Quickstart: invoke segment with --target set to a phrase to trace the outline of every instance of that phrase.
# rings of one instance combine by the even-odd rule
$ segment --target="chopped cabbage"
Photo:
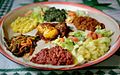
[[[90,38],[89,38],[84,42],[82,46],[80,46],[77,52],[76,51],[77,55],[82,55],[86,61],[91,61],[96,59],[103,55],[108,51],[111,40],[110,38],[106,37],[101,37],[103,38],[99,38],[95,40],[93,40]]]
[[[80,41],[84,41],[85,38],[87,34],[86,33],[86,32],[78,30],[79,31],[72,32],[68,35],[71,35],[78,38]]]
[[[98,30],[97,28],[95,32],[102,35],[104,37],[110,37],[113,33],[111,30],[101,29],[98,28]]]
[[[53,42],[53,43],[58,45],[64,48],[69,50],[73,50],[74,46],[74,42],[69,38],[64,37],[64,42],[60,41],[60,39],[59,38],[54,41]]]
[[[32,18],[36,20],[37,20],[38,23],[42,23],[44,20],[44,16],[43,16],[46,9],[47,8],[43,8],[37,7],[32,9],[34,10],[33,11],[31,15],[29,16]]]
[[[83,64],[85,61],[84,57],[82,55],[78,55],[77,58],[76,58],[78,63]]]

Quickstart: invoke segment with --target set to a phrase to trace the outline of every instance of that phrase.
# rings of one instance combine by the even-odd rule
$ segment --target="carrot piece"
[[[64,38],[59,38],[61,42],[64,42]]]
[[[76,14],[74,11],[68,11],[68,15],[70,16],[74,16],[75,18]]]
[[[31,45],[32,43],[31,39],[29,38],[27,38],[27,44]]]
[[[27,43],[25,43],[21,42],[21,46],[27,46]]]

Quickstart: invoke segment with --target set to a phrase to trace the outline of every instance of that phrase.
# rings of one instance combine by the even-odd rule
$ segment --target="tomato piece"
[[[79,42],[79,39],[77,37],[73,37],[71,38],[73,42]]]

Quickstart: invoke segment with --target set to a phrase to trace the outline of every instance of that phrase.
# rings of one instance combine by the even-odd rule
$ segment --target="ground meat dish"
[[[40,52],[36,54],[36,56],[31,59],[31,62],[39,64],[46,64],[59,65],[69,65],[73,64],[73,59],[72,54],[65,49],[63,49],[63,48],[59,46],[56,46],[49,49],[47,48],[41,50]]]
[[[104,24],[99,22],[95,19],[87,16],[81,16],[76,18],[75,18],[73,22],[73,23],[77,29],[82,30],[86,30],[95,31],[96,30],[96,26],[100,26],[102,30],[104,27],[105,29],[105,25]]]
[[[64,23],[57,23],[59,24],[55,25],[55,28],[59,30],[60,36],[61,37],[67,36],[67,35],[69,32],[70,31],[66,24],[67,23],[62,22]]]

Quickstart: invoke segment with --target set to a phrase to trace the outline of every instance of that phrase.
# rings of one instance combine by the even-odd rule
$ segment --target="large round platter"
[[[23,65],[27,67],[38,68],[36,69],[51,70],[69,70],[81,68],[90,66],[98,63],[104,60],[105,60],[111,56],[116,52],[120,45],[120,30],[119,26],[116,21],[109,16],[102,12],[96,9],[82,4],[78,4],[66,2],[42,2],[40,3],[35,3],[25,6],[18,8],[10,12],[1,19],[0,24],[1,25],[0,28],[0,53],[1,53],[5,56],[11,60],[15,62]],[[38,7],[36,6],[45,7],[43,6],[55,7],[61,9],[65,9],[74,11],[79,10],[81,10],[87,12],[88,15],[89,13],[89,16],[94,18],[97,19],[97,20],[105,25],[106,29],[113,31],[114,33],[111,38],[112,39],[111,46],[108,52],[104,55],[97,59],[93,61],[91,61],[81,65],[76,65],[64,66],[42,65],[31,64],[30,62],[27,62],[20,58],[18,58],[13,55],[7,50],[6,45],[4,39],[5,35],[6,36],[10,38],[14,35],[13,34],[10,29],[10,25],[17,17],[22,15],[29,10],[35,7]],[[30,32],[26,34],[30,34],[34,35],[35,32],[33,31]],[[42,43],[38,48],[38,50],[41,46],[42,48]]]

